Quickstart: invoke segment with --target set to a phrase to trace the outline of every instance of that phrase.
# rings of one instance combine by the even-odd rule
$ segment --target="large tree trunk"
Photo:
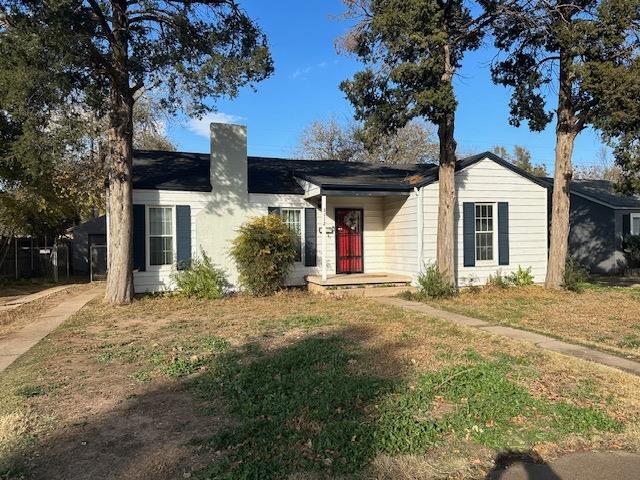
[[[450,111],[443,113],[438,125],[439,149],[439,198],[436,260],[438,269],[453,285],[455,282],[454,259],[454,207],[456,199],[455,190],[455,181],[456,143],[454,137],[455,115],[455,108]],[[452,82],[455,69],[451,60],[451,48],[449,44],[444,44],[443,51],[444,66],[442,81],[448,83],[453,96],[453,87]]]
[[[455,179],[456,143],[454,139],[454,121],[455,117],[453,113],[448,113],[438,126],[439,146],[440,150],[439,157],[439,201],[437,235],[437,266],[439,271],[454,284],[454,207],[456,198],[455,191]]]
[[[572,156],[575,139],[581,128],[575,114],[572,99],[572,80],[569,73],[571,60],[566,53],[560,52],[559,91],[557,116],[554,179],[549,254],[547,272],[545,284],[546,288],[559,289],[563,287],[568,248],[568,240],[570,225],[570,186],[572,175]]]
[[[109,179],[108,202],[108,274],[105,300],[113,304],[123,304],[131,302],[133,294],[132,254],[132,185],[131,181],[133,125],[132,115],[133,107],[133,98],[129,84],[128,61],[128,24],[126,14],[126,1],[114,0],[112,4],[113,8],[113,30],[116,41],[111,45],[113,72],[111,76],[110,92],[109,135]]]

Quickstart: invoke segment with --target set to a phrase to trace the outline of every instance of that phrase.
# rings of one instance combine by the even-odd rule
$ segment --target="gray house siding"
[[[77,275],[89,274],[89,257],[90,239],[94,243],[101,238],[104,239],[98,243],[106,242],[106,218],[105,215],[89,220],[73,228],[72,253],[72,265],[73,273]]]
[[[569,252],[577,262],[586,267],[593,273],[608,274],[617,273],[620,267],[617,213],[614,209],[591,201],[578,195],[572,194],[571,199],[569,246]],[[620,233],[621,231],[621,219],[620,221]]]
[[[617,250],[617,263],[620,269],[624,268],[626,265],[626,261],[622,250],[623,234],[623,216],[635,213],[640,213],[640,209],[617,209],[615,212],[615,234]]]

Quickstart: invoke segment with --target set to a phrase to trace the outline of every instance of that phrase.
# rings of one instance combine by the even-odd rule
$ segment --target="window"
[[[631,214],[631,234],[634,235],[640,235],[640,213],[634,213],[636,214]]]
[[[286,225],[297,233],[298,237],[296,256],[295,261],[298,262],[302,261],[302,234],[301,213],[301,209],[289,209],[283,208],[281,211],[281,217]]]
[[[148,207],[149,231],[149,265],[168,265],[173,263],[174,259],[174,240],[173,217],[173,207]]]
[[[494,260],[494,204],[475,204],[475,220],[476,260],[480,262],[490,262]]]

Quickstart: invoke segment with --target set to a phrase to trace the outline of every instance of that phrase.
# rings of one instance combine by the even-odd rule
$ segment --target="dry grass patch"
[[[570,449],[609,448],[640,449],[640,378],[542,351],[534,347],[362,299],[321,297],[293,291],[266,298],[235,297],[218,301],[200,301],[167,296],[141,297],[129,306],[114,308],[95,300],[0,376],[0,419],[0,438],[12,438],[1,457],[21,460],[22,469],[37,478],[140,478],[173,479],[187,474],[194,478],[327,478],[476,478],[491,468],[498,446],[519,446],[543,451],[546,460]]]
[[[43,313],[67,300],[70,297],[80,293],[91,287],[88,283],[87,284],[75,285],[63,290],[12,309],[0,312],[0,339],[16,331],[30,323]],[[24,293],[35,293],[29,289]]]
[[[429,301],[433,306],[506,325],[519,327],[580,343],[605,349],[628,357],[640,359],[640,288],[599,287],[591,286],[582,293],[576,293],[568,291],[551,291],[538,286],[502,289],[498,288],[483,288],[478,291],[463,291],[456,297],[450,299]]]

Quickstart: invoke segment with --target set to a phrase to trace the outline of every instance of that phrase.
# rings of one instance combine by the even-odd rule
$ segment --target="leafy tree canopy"
[[[605,140],[614,146],[617,162],[630,176],[637,175],[640,165],[638,161],[640,130],[640,70],[639,46],[640,0],[582,0],[578,2],[571,0],[536,1],[518,0],[507,6],[501,1],[483,2],[487,9],[501,9],[503,13],[494,18],[495,45],[507,55],[492,65],[492,75],[496,82],[512,88],[510,122],[517,127],[525,120],[531,130],[540,131],[546,127],[557,111],[562,128],[576,134],[590,125],[601,131]],[[560,89],[562,99],[559,105],[548,104],[548,93]]]
[[[403,126],[412,118],[424,118],[435,124],[439,124],[445,115],[455,111],[457,104],[451,82],[447,81],[460,66],[464,53],[478,48],[483,34],[468,8],[459,0],[442,1],[436,0],[352,0],[346,2],[351,9],[361,11],[364,19],[343,41],[344,48],[353,53],[367,64],[367,68],[355,74],[352,80],[342,82],[341,88],[356,109],[356,118],[364,121],[366,135],[365,139],[373,143],[380,134],[388,134]]]

